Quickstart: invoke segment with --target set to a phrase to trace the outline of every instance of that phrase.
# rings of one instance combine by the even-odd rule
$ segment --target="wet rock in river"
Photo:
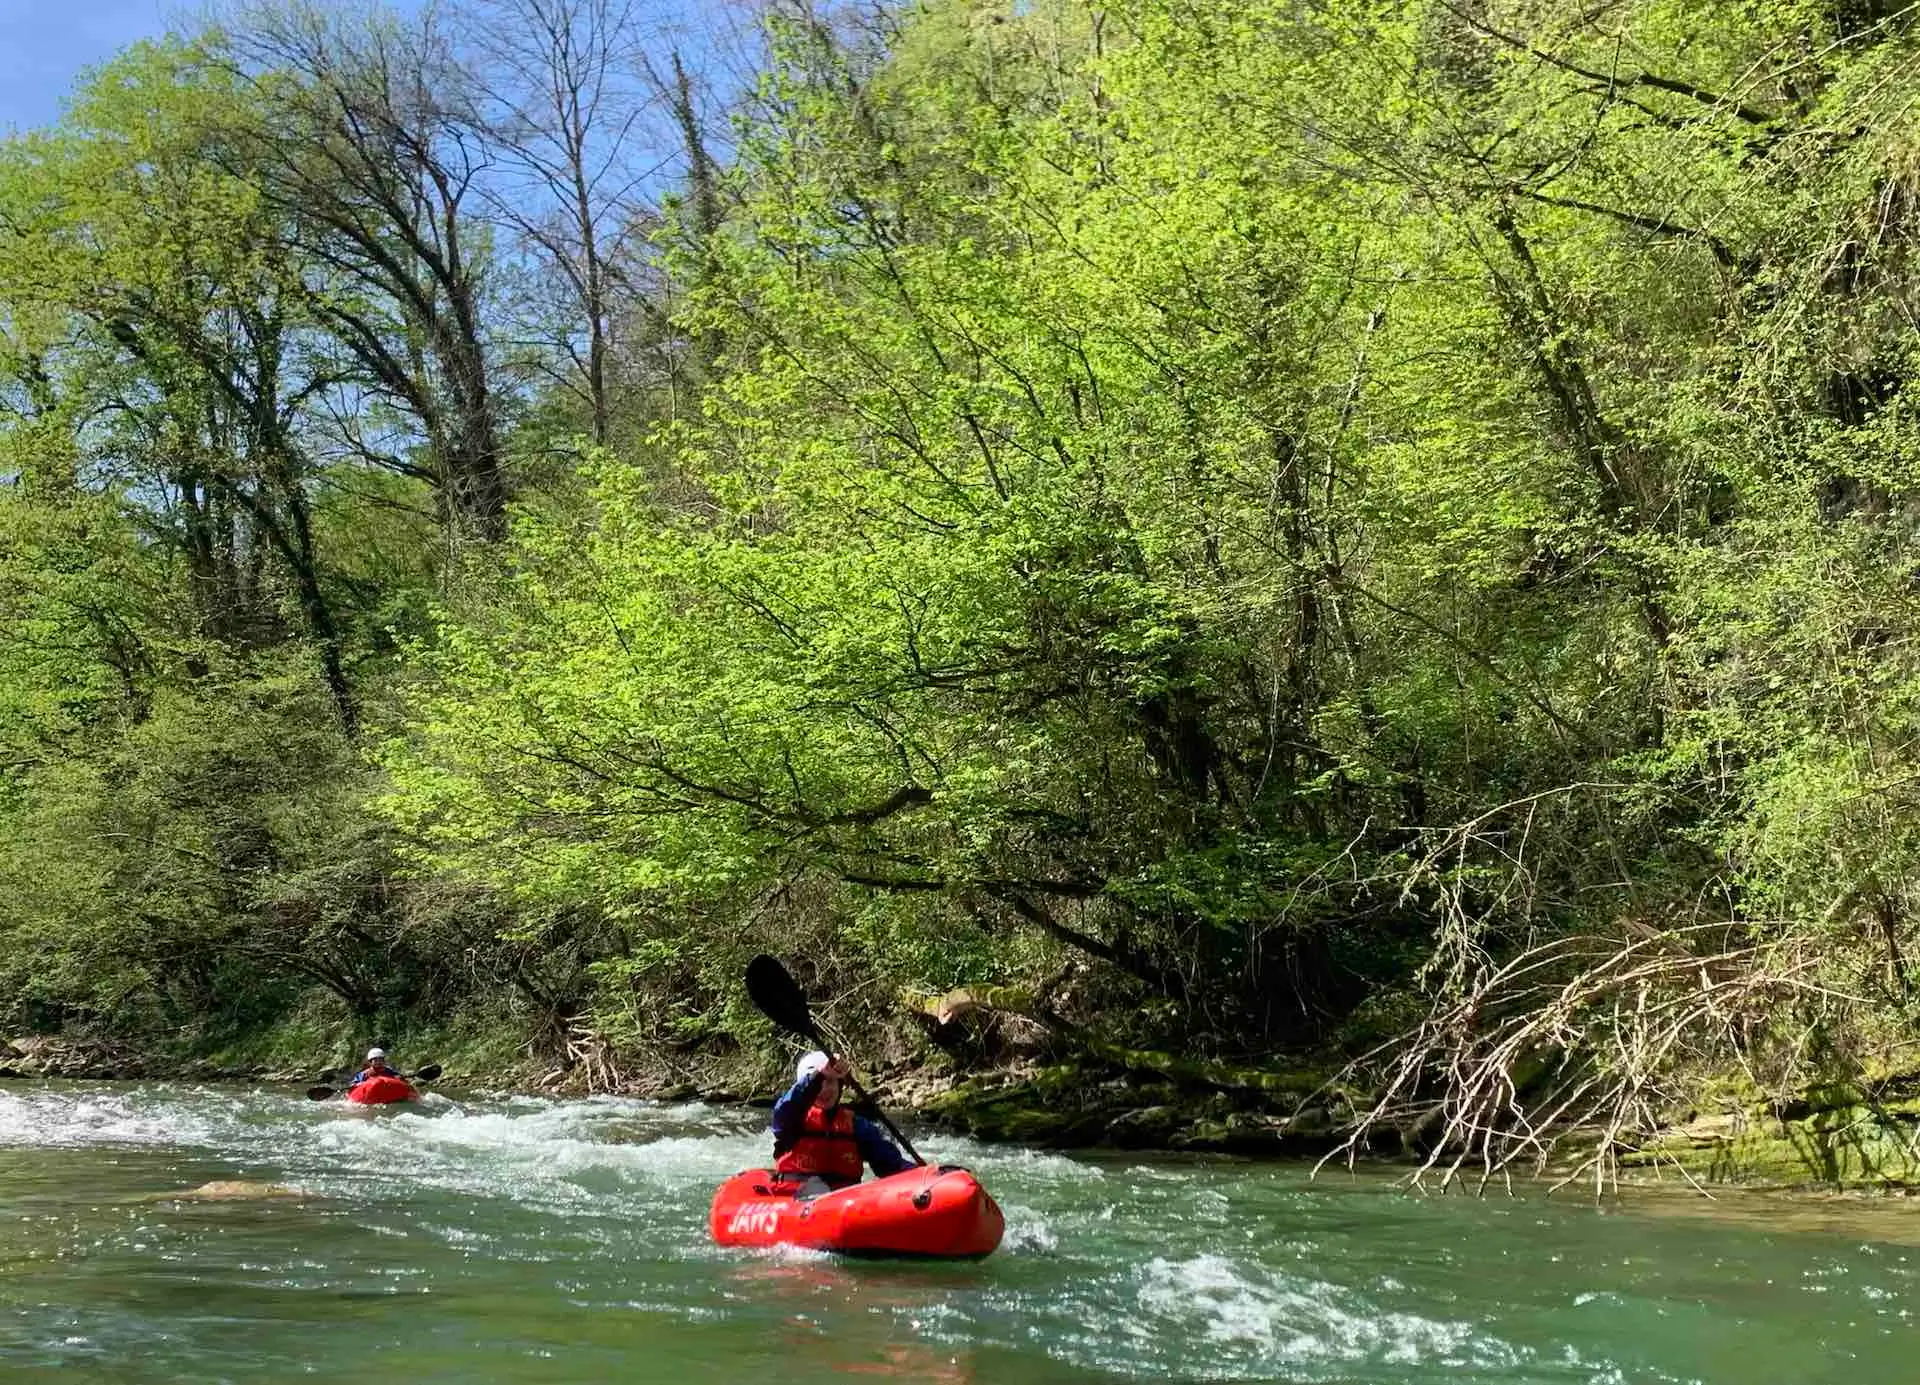
[[[144,1201],[201,1201],[304,1200],[312,1195],[301,1190],[277,1183],[242,1180],[215,1180],[191,1189],[153,1193],[138,1199]]]

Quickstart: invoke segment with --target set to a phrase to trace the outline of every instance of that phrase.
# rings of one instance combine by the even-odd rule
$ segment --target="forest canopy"
[[[361,1022],[479,1008],[601,1075],[641,1057],[689,1072],[760,1036],[737,982],[754,951],[792,956],[850,1024],[901,1028],[913,996],[996,986],[1057,1039],[1263,1065],[1359,1060],[1385,1115],[1436,1102],[1452,1140],[1510,1155],[1541,1121],[1641,1130],[1705,1075],[1736,1070],[1771,1088],[1854,1067],[1910,1029],[1916,820],[1915,312],[1920,160],[1910,117],[1920,33],[1894,3],[1463,0],[768,5],[743,32],[690,39],[620,0],[479,0],[421,18],[297,3],[237,8],[222,27],[133,49],[84,81],[60,125],[0,145],[0,1014],[25,1027],[207,1035],[330,1004]]]

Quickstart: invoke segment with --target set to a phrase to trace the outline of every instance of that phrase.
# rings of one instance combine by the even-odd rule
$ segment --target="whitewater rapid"
[[[1412,1197],[1379,1178],[1309,1182],[1302,1170],[1223,1159],[1120,1158],[989,1147],[931,1133],[919,1138],[929,1159],[971,1166],[1001,1202],[1009,1224],[1002,1250],[978,1266],[847,1264],[803,1253],[748,1254],[714,1248],[705,1235],[706,1202],[721,1178],[767,1160],[764,1111],[601,1098],[559,1100],[497,1094],[432,1095],[416,1110],[365,1112],[283,1091],[157,1085],[0,1085],[0,1209],[17,1208],[0,1252],[0,1364],[116,1370],[139,1358],[154,1380],[303,1378],[408,1367],[455,1379],[594,1378],[636,1350],[686,1381],[736,1379],[755,1362],[793,1356],[798,1379],[872,1369],[919,1378],[1021,1380],[1580,1381],[1595,1385],[1715,1379],[1716,1337],[1751,1341],[1750,1306],[1722,1314],[1697,1291],[1739,1255],[1740,1231],[1711,1226],[1705,1262],[1660,1265],[1650,1246],[1681,1247],[1687,1223],[1598,1218],[1588,1209]],[[1845,1307],[1853,1385],[1873,1378],[1870,1350],[1905,1339],[1914,1273],[1906,1247],[1820,1244],[1812,1278],[1793,1256],[1752,1304]],[[212,1179],[259,1180],[302,1195],[291,1202],[209,1206],[158,1196]],[[1825,1359],[1789,1330],[1774,1364]],[[198,1327],[169,1318],[169,1304],[222,1305]],[[1646,1285],[1665,1276],[1691,1294],[1665,1304]],[[227,1320],[249,1324],[244,1340],[228,1340]]]

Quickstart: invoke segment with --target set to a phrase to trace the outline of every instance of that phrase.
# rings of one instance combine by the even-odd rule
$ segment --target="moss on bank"
[[[1872,1096],[1853,1087],[1815,1090],[1782,1111],[1760,1104],[1701,1114],[1674,1126],[1622,1160],[1627,1168],[1677,1167],[1703,1182],[1785,1186],[1819,1185],[1858,1188],[1920,1188],[1920,1098]]]
[[[1351,1112],[1344,1093],[1327,1090],[1323,1077],[1311,1072],[1255,1074],[1271,1081],[1241,1083],[1228,1090],[1168,1079],[1155,1070],[1199,1065],[1156,1064],[1154,1069],[1071,1062],[1051,1065],[1020,1074],[995,1074],[957,1082],[918,1101],[917,1110],[930,1121],[984,1140],[1056,1146],[1214,1150],[1281,1156],[1324,1152],[1336,1142]]]
[[[1346,1140],[1367,1099],[1311,1065],[1255,1069],[1103,1044],[1066,1059],[956,1074],[935,1054],[922,1052],[872,1074],[871,1084],[890,1111],[985,1141],[1041,1146],[1216,1151],[1268,1157],[1318,1156]],[[407,1068],[437,1061],[447,1086],[567,1094],[609,1089],[637,1097],[728,1102],[771,1098],[786,1074],[776,1052],[744,1048],[698,1067],[632,1060],[612,1087],[585,1064],[566,1064],[531,1041],[523,1017],[477,1012],[432,1023],[373,1023],[321,1004],[292,1012],[268,1028],[137,1045],[107,1038],[24,1036],[0,1040],[0,1078],[73,1078],[307,1083],[350,1067],[375,1037],[389,1045]],[[1751,1088],[1730,1082],[1704,1091],[1698,1106],[1620,1161],[1627,1176],[1677,1168],[1702,1183],[1794,1188],[1920,1189],[1920,1069],[1881,1067],[1853,1081],[1810,1088],[1788,1102],[1769,1102]],[[1392,1158],[1421,1146],[1421,1132],[1388,1131],[1368,1152]]]

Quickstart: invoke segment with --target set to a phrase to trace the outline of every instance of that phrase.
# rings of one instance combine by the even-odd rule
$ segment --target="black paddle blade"
[[[442,1073],[442,1066],[434,1062],[423,1067],[414,1074],[412,1080],[416,1082],[430,1082],[436,1080]]]
[[[307,1089],[306,1094],[308,1099],[317,1101],[329,1099],[336,1094],[335,1088],[327,1085],[317,1085]]]
[[[745,982],[750,999],[776,1026],[815,1041],[819,1041],[806,996],[782,964],[771,956],[763,954],[753,958],[746,969]]]

